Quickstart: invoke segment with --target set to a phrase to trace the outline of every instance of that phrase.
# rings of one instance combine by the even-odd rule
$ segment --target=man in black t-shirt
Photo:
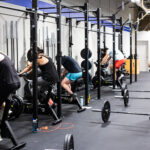
[[[14,91],[15,91],[20,87],[20,83],[19,78],[16,71],[14,66],[10,59],[4,54],[0,52],[0,108],[2,105],[2,109],[4,108],[5,104],[4,102],[6,101],[8,96]]]
[[[68,56],[62,56],[62,64],[64,68],[64,70],[61,74],[61,76],[65,76],[63,75],[67,74],[65,78],[61,81],[61,85],[72,97],[73,93],[71,89],[71,81],[73,81],[77,80],[77,79],[82,77],[82,70],[79,65],[72,57]]]

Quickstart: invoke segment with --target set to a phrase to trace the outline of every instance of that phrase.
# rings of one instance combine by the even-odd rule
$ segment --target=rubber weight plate
[[[16,95],[13,95],[11,101],[10,100],[10,105],[8,117],[9,120],[13,119],[18,118],[23,111],[24,107],[23,103],[23,99],[20,97]]]
[[[64,146],[64,150],[74,150],[74,139],[72,134],[67,134],[65,137]]]
[[[129,93],[128,89],[125,89],[124,92],[124,97],[123,95],[124,102],[124,106],[127,107],[129,102]]]
[[[86,59],[87,54],[87,50],[86,49],[82,49],[80,55],[81,53],[81,57],[84,59]],[[92,54],[91,50],[89,48],[88,50],[88,59],[91,58]]]
[[[108,122],[110,115],[111,107],[109,101],[105,101],[102,109],[101,116],[104,123]]]
[[[86,61],[84,59],[81,63],[81,67],[84,69],[86,69]],[[92,67],[92,65],[90,61],[88,61],[88,69],[89,71]]]

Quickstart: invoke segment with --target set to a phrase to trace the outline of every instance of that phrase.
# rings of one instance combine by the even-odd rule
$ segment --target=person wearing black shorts
[[[77,79],[82,77],[82,70],[79,65],[72,57],[68,56],[62,56],[62,66],[64,67],[64,71],[61,73],[61,77],[62,76],[66,75],[64,79],[61,81],[61,85],[69,94],[70,95],[71,95],[72,97],[73,93],[71,89],[71,81],[76,81]]]
[[[0,103],[1,109],[4,109],[5,103],[5,102],[10,94],[15,91],[20,87],[20,81],[14,66],[12,62],[11,61],[8,56],[7,56],[1,52],[0,53]]]

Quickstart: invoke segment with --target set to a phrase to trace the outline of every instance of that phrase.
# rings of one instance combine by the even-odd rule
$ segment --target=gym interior
[[[150,132],[150,83],[149,75],[150,69],[150,25],[149,21],[150,5],[150,0],[55,0],[0,0],[0,102],[1,106],[0,111],[0,150],[16,150],[20,149],[25,150],[113,150],[150,150],[149,140]],[[19,87],[9,90],[15,80],[13,78],[18,79]],[[8,64],[3,63],[7,61]]]

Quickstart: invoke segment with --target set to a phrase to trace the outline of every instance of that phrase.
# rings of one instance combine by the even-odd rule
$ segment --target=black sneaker
[[[74,93],[70,95],[70,97],[69,102],[72,102],[76,99],[77,95],[78,94]]]

